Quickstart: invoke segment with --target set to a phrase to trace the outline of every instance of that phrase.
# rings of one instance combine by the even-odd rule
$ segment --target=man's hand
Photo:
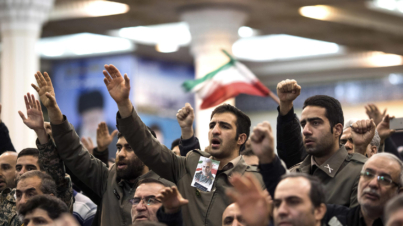
[[[28,92],[24,97],[27,113],[27,119],[25,116],[21,111],[18,112],[23,121],[24,124],[29,128],[35,131],[41,144],[47,143],[48,141],[48,137],[44,126],[44,122],[43,113],[39,101],[34,99],[36,98]]]
[[[124,118],[130,116],[132,109],[132,105],[129,99],[130,87],[130,81],[126,73],[123,77],[117,68],[113,65],[105,65],[105,70],[103,70],[104,77],[104,82],[106,86],[111,97],[114,99],[118,106],[121,117]]]
[[[373,119],[369,120],[369,119],[365,120],[359,120],[354,123],[351,127],[352,137],[354,145],[354,152],[360,153],[364,155],[365,155],[367,146],[368,146],[373,138],[375,133],[375,129],[376,127],[374,122]]]
[[[383,113],[381,114],[380,110],[378,108],[375,104],[369,104],[365,106],[366,113],[370,119],[373,119],[376,125],[379,125],[384,117],[385,117],[387,109],[384,109]]]
[[[110,135],[109,132],[108,127],[106,123],[105,122],[101,122],[98,126],[97,131],[97,145],[98,151],[102,151],[101,152],[106,150],[112,141],[115,136],[117,135],[118,131],[119,130],[114,130]]]
[[[46,72],[45,71],[43,76],[42,73],[38,71],[35,75],[35,78],[37,82],[38,86],[34,85],[36,84],[31,84],[32,87],[37,91],[41,101],[46,108],[53,108],[57,106],[54,89],[50,78],[48,73]],[[47,97],[46,93],[48,93],[55,98],[52,98],[54,99]]]
[[[274,139],[272,130],[271,126],[269,122],[265,121],[266,122],[260,123],[255,127],[254,128],[251,137],[250,136],[251,141],[251,145],[252,149],[256,156],[258,156],[260,164],[264,164],[271,163],[274,159],[275,158],[274,147]]]
[[[381,144],[383,144],[386,139],[392,134],[396,131],[392,129],[390,129],[390,119],[392,119],[395,117],[393,116],[389,116],[389,114],[388,114],[386,115],[385,115],[382,121],[378,124],[377,128],[376,128],[381,139]]]
[[[257,179],[251,174],[246,174],[242,176],[236,173],[234,173],[230,179],[230,183],[233,185],[234,189],[227,189],[226,193],[233,201],[237,203],[240,209],[242,217],[249,226],[262,226],[268,225],[271,212],[272,208],[272,203],[271,198],[267,191],[268,190],[263,191]]]
[[[177,188],[178,187],[172,186],[174,187],[167,187],[161,190],[159,194],[155,197],[161,201],[165,211],[165,213],[170,214],[177,213],[179,210],[181,206],[188,204],[188,200],[183,198]]]
[[[301,86],[298,85],[296,81],[292,79],[292,80],[287,79],[282,81],[277,85],[277,94],[280,100],[280,113],[281,115],[285,115],[291,110],[293,106],[293,102],[300,94],[301,90]]]
[[[182,135],[181,135],[184,140],[188,139],[192,137],[194,133],[193,129],[194,115],[194,111],[192,107],[189,103],[186,103],[184,107],[178,110],[177,115],[176,113],[177,120],[181,128]]]
[[[34,85],[36,84],[31,84],[32,87],[37,91],[41,101],[46,108],[48,109],[48,113],[50,120],[51,124],[61,124],[63,121],[63,116],[58,106],[56,101],[55,94],[51,79],[50,78],[47,72],[46,73],[45,71],[43,76],[42,73],[38,71],[35,75],[35,78],[38,84],[38,86]]]
[[[93,154],[93,151],[95,147],[94,146],[91,138],[89,137],[87,138],[83,137],[82,136],[81,141],[83,145],[87,150],[90,154]]]

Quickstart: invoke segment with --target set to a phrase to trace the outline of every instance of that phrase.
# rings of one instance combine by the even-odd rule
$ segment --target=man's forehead
[[[23,190],[23,191],[31,188],[35,188],[40,186],[41,184],[41,179],[38,177],[34,176],[34,177],[27,178],[19,181],[17,185],[17,190]]]
[[[223,216],[224,214],[224,218],[225,216],[234,215],[241,215],[240,209],[239,208],[237,204],[234,203],[230,205],[225,209]]]
[[[275,191],[275,199],[280,199],[287,198],[293,196],[301,197],[309,196],[310,188],[311,187],[310,183],[307,179],[300,177],[290,177],[292,178],[287,178],[281,181],[278,185]]]
[[[225,113],[218,113],[214,114],[210,121],[211,122],[223,122],[231,124],[235,124],[236,122],[236,117],[233,113],[227,112],[223,112]]]
[[[152,196],[156,196],[159,192],[159,191],[165,187],[161,184],[157,183],[143,183],[145,184],[140,184],[140,186],[138,186],[134,195],[134,197],[141,197]]]
[[[317,118],[326,119],[326,109],[322,107],[314,106],[308,106],[304,108],[301,114],[301,120],[309,118]]]
[[[342,137],[347,137],[348,139],[351,135],[351,128],[349,127],[343,130],[343,134]]]
[[[24,155],[26,156],[22,156],[17,159],[17,164],[30,164],[37,165],[38,163],[38,157],[33,156],[29,155]]]
[[[117,144],[124,145],[128,143],[125,138],[124,136],[123,136],[119,138],[117,142]]]
[[[375,155],[368,159],[364,166],[364,170],[369,169],[377,171],[378,174],[382,174],[380,173],[387,174],[392,176],[397,175],[397,177],[400,173],[400,165],[395,161],[389,158],[384,156]]]

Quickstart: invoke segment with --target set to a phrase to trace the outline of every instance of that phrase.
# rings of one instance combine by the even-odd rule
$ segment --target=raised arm
[[[252,149],[255,154],[259,159],[259,164],[260,174],[261,174],[267,190],[271,196],[274,196],[274,192],[277,185],[280,181],[282,175],[286,173],[286,169],[282,165],[280,159],[275,155],[274,148],[274,139],[272,130],[271,126],[269,122],[263,122],[254,127],[253,131],[251,135],[251,145]]]
[[[134,109],[129,99],[130,87],[130,81],[126,74],[125,74],[123,78],[118,69],[112,65],[105,65],[105,70],[103,71],[105,84],[111,96],[117,104],[119,111],[117,117],[117,125],[118,129],[123,135],[132,148],[135,153],[145,165],[162,177],[175,183],[185,174],[186,170],[185,163],[186,159],[181,157],[176,156],[173,152],[163,145],[158,142],[151,134],[145,125],[141,120]]]
[[[47,173],[52,177],[56,184],[57,188],[57,196],[66,203],[67,206],[71,207],[73,204],[73,191],[70,177],[66,175],[65,168],[63,162],[60,158],[55,145],[48,135],[45,130],[44,121],[42,110],[39,101],[35,99],[34,95],[30,95],[29,92],[24,98],[26,106],[27,112],[27,117],[19,110],[19,114],[23,121],[25,125],[29,128],[35,131],[38,137],[37,144],[39,152],[39,160],[44,167]]]
[[[181,130],[181,136],[179,144],[180,152],[181,156],[186,156],[189,151],[196,149],[200,149],[200,145],[198,140],[194,135],[193,125],[194,119],[194,111],[190,104],[186,103],[184,107],[178,110],[178,112],[176,115],[179,126],[180,124]]]
[[[49,75],[45,72],[43,76],[39,71],[35,76],[38,86],[31,84],[38,93],[43,104],[48,110],[49,117],[52,128],[52,134],[57,147],[57,150],[64,163],[77,178],[83,182],[99,196],[101,196],[106,188],[108,174],[108,170],[107,166],[97,159],[92,156],[83,146],[80,141],[80,139],[76,133],[73,126],[71,125],[63,115],[57,103],[52,83]]]
[[[295,80],[288,80],[288,79],[281,82],[277,84],[277,94],[280,100],[280,104],[278,109],[279,113],[277,120],[277,149],[279,157],[285,162],[288,168],[289,168],[302,161],[307,155],[303,143],[300,124],[298,119],[294,112],[293,106],[293,102],[300,94],[301,88]]]

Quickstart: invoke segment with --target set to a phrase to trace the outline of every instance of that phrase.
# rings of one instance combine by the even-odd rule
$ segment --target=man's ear
[[[375,146],[371,146],[371,156],[378,153],[378,148]]]
[[[341,135],[343,131],[343,125],[340,123],[339,123],[337,124],[333,127],[333,135],[334,133],[336,137],[337,136],[338,139]]]
[[[244,144],[247,138],[247,135],[244,133],[240,134],[238,137],[237,144],[241,146],[243,144]]]
[[[327,212],[327,208],[325,204],[323,203],[321,203],[319,207],[316,207],[314,211],[315,219],[317,221],[321,221],[326,213]]]

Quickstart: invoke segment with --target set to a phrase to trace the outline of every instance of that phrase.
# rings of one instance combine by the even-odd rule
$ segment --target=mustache
[[[363,194],[367,194],[374,195],[378,197],[380,197],[380,195],[378,191],[378,190],[371,188],[367,187],[369,188],[365,188],[363,191]]]

